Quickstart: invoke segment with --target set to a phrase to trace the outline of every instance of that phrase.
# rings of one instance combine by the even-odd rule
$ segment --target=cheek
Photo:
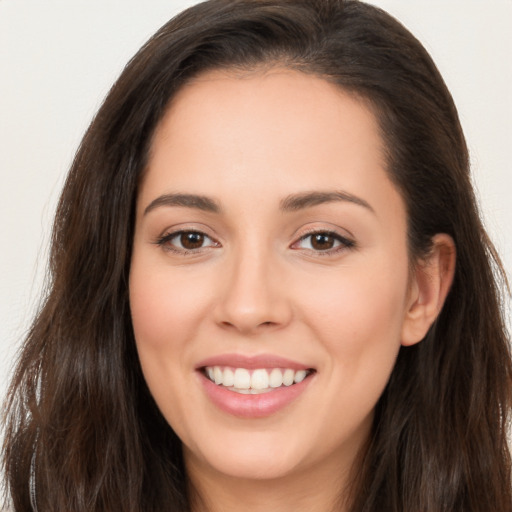
[[[130,279],[130,304],[134,331],[139,349],[146,347],[164,351],[174,351],[192,337],[194,332],[199,326],[211,298],[208,286],[196,287],[197,280],[188,279],[186,273],[173,272],[168,269],[156,272],[141,272],[138,265],[133,264]]]
[[[193,342],[204,318],[209,298],[206,293],[207,287],[202,287],[200,291],[182,272],[174,272],[169,267],[151,268],[134,258],[130,275],[130,303],[132,322],[140,364],[149,389],[166,418],[180,418],[178,412],[185,407],[189,399],[187,387],[183,385],[183,369],[192,367],[192,358]]]
[[[130,304],[132,320],[138,355],[144,377],[150,391],[164,416],[177,432],[186,432],[183,411],[187,409],[193,398],[190,389],[184,382],[183,368],[191,368],[193,342],[201,325],[209,297],[195,286],[181,273],[172,271],[169,267],[159,268],[151,268],[134,258],[130,275]]]
[[[309,292],[302,294],[304,298],[302,311],[313,321],[318,324],[329,339],[339,339],[342,332],[344,336],[343,344],[351,345],[351,339],[354,344],[359,345],[358,341],[364,337],[364,333],[379,332],[385,337],[395,336],[399,333],[404,315],[407,281],[403,271],[391,273],[377,273],[365,270],[351,269],[344,269],[337,278],[331,279],[326,282],[317,279],[309,283],[305,283],[304,288]]]
[[[303,294],[304,300],[301,308],[307,325],[315,333],[330,357],[326,370],[347,392],[344,396],[348,399],[352,396],[373,406],[383,390],[391,373],[401,342],[401,333],[405,311],[407,283],[407,274],[403,266],[398,266],[393,272],[385,271],[381,265],[380,270],[364,268],[344,268],[337,278],[324,281],[318,280],[304,284],[307,294]]]
[[[341,435],[349,439],[371,422],[372,412],[387,384],[399,350],[406,279],[399,286],[400,276],[395,280],[388,275],[377,276],[366,273],[358,275],[354,272],[330,288],[328,294],[311,293],[317,298],[304,304],[304,311],[308,313],[307,322],[311,330],[315,332],[327,355],[320,369],[325,386],[316,402],[317,416],[331,419],[319,426],[317,436],[337,438]],[[310,286],[310,292],[315,290]]]

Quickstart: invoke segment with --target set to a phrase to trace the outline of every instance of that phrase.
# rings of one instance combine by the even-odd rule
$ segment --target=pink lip
[[[196,369],[200,369],[209,366],[228,366],[236,368],[256,369],[261,368],[289,368],[295,370],[306,370],[311,368],[311,367],[292,360],[269,354],[263,354],[252,356],[247,356],[239,354],[223,354],[205,359],[196,365]]]
[[[297,398],[306,390],[310,383],[314,374],[307,377],[302,382],[287,387],[285,386],[258,395],[242,394],[231,391],[210,381],[201,371],[197,372],[202,385],[208,397],[218,408],[227,413],[242,418],[261,418],[269,416],[283,409]]]
[[[266,393],[254,395],[250,394],[243,394],[231,391],[210,381],[205,375],[203,369],[215,366],[252,369],[264,368],[268,369],[273,368],[300,370],[313,369],[309,366],[283,357],[270,354],[262,354],[251,356],[233,353],[214,356],[201,361],[196,366],[197,373],[204,390],[209,398],[218,408],[227,413],[242,418],[261,418],[272,415],[287,406],[306,390],[313,377],[314,372],[301,382],[290,386],[282,386]]]

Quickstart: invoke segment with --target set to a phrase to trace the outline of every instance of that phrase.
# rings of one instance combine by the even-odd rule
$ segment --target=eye
[[[168,250],[181,253],[196,252],[207,247],[217,247],[219,244],[207,235],[201,232],[192,230],[188,231],[183,230],[167,234],[158,239],[156,243]]]
[[[317,231],[319,232],[310,233],[300,238],[292,247],[295,249],[304,249],[319,252],[326,252],[330,253],[356,246],[354,242],[336,233],[327,231]]]

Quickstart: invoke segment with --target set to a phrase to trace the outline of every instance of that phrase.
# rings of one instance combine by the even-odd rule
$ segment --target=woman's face
[[[218,71],[204,74],[180,91],[155,133],[148,167],[138,195],[136,225],[130,280],[130,301],[138,353],[147,384],[165,418],[183,442],[188,470],[246,478],[273,478],[317,468],[346,469],[369,433],[374,407],[387,382],[401,344],[411,300],[404,201],[386,175],[384,152],[375,117],[363,104],[322,79],[292,71],[279,69],[240,76]]]

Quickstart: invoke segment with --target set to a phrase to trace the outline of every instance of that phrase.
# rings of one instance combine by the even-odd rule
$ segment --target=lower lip
[[[283,386],[268,392],[254,395],[248,394],[243,394],[231,391],[210,381],[204,374],[198,372],[203,386],[207,395],[210,399],[218,408],[227,413],[236,416],[244,418],[261,418],[269,416],[283,409],[301,395],[307,388],[313,375],[310,375],[300,383],[289,386]]]

